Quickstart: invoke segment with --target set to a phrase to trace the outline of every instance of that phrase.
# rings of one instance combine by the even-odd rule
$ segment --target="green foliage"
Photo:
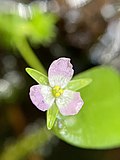
[[[49,130],[52,129],[53,126],[59,111],[58,108],[55,103],[54,103],[51,108],[47,111],[47,127]]]
[[[83,79],[72,80],[69,82],[66,88],[74,91],[77,91],[84,87],[88,85],[92,82],[92,79],[88,78],[81,78]]]
[[[55,24],[57,20],[57,18],[54,14],[50,13],[44,13],[40,11],[38,7],[34,6],[32,6],[31,9],[31,17],[27,18],[20,17],[19,15],[15,14],[4,14],[0,13],[0,34],[3,38],[2,41],[8,45],[12,45],[11,44],[14,46],[16,42],[16,40],[20,39],[24,37],[28,38],[33,44],[34,41],[34,44],[40,43],[44,45],[49,43],[52,41],[56,34],[55,29]]]
[[[54,15],[50,13],[44,13],[44,14],[40,11],[38,7],[32,7],[32,18],[28,21],[27,26],[28,35],[30,39],[31,42],[35,43],[39,43],[46,44],[50,42],[51,42],[51,40],[55,37],[56,33],[56,32],[54,24],[56,23],[57,19],[58,18]]]
[[[31,12],[30,17],[26,18],[27,17],[22,17],[14,13],[14,14],[5,13],[7,14],[0,13],[0,36],[2,37],[1,42],[4,45],[16,47],[19,51],[24,59],[28,64],[31,67],[38,70],[45,74],[46,74],[46,71],[43,66],[34,53],[28,43],[27,39],[31,42],[35,44],[37,44],[39,43],[43,45],[49,44],[52,41],[56,34],[55,25],[57,19],[55,15],[51,13],[42,13],[39,8],[40,7],[35,6],[31,6],[30,10]]]
[[[80,74],[75,77],[74,79],[85,78],[89,77],[93,80],[91,84],[86,87],[81,89],[80,92],[82,97],[84,101],[84,105],[80,112],[77,115],[73,116],[63,116],[58,113],[58,115],[55,123],[53,128],[53,132],[60,138],[65,141],[71,144],[79,147],[88,148],[110,148],[115,147],[120,145],[120,77],[118,73],[113,69],[108,67],[96,67]]]
[[[50,110],[47,111],[47,125],[48,129],[52,129],[53,131],[58,137],[71,144],[79,147],[90,148],[106,148],[115,147],[120,145],[120,108],[120,77],[118,73],[113,69],[109,67],[96,67],[74,77],[74,79],[68,84],[68,88],[73,90],[80,91],[82,97],[84,101],[84,106],[78,114],[74,116],[62,116],[57,109],[56,105],[53,105]],[[31,69],[26,69],[29,73],[37,82],[42,83],[44,82],[44,75],[36,71]],[[45,83],[47,83],[47,78],[45,78]],[[90,82],[92,78],[92,84]],[[86,87],[84,86],[89,85]],[[40,77],[43,76],[43,78]]]
[[[26,33],[24,33],[26,29],[24,29],[25,27],[25,23],[26,23],[25,19],[23,19],[20,17],[16,15],[9,15],[5,14],[4,16],[4,14],[0,14],[0,34],[2,37],[2,43],[4,43],[9,46],[11,45],[15,45],[13,43],[15,42],[16,38],[18,39],[22,37],[20,36],[22,36]]]
[[[30,68],[26,68],[26,71],[37,83],[46,85],[47,83],[48,85],[48,80],[47,76],[46,76],[40,72],[37,71],[37,70]]]

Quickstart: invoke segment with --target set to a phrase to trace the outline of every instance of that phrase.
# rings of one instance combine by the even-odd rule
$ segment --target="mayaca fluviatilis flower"
[[[70,63],[70,59],[68,58],[60,58],[54,61],[53,61],[49,68],[48,73],[48,77],[49,85],[45,85],[41,84],[32,86],[30,89],[30,97],[32,102],[39,110],[44,111],[48,110],[53,104],[55,102],[61,114],[66,116],[69,115],[73,115],[77,114],[80,110],[84,103],[80,95],[80,92],[76,92],[71,90],[68,90],[66,87],[72,77],[74,72],[72,64]]]

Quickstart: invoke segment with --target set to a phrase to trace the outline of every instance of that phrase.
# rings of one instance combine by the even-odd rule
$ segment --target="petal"
[[[35,85],[31,87],[30,90],[30,94],[29,92],[30,98],[32,102],[39,110],[44,111],[48,110],[52,105],[54,101],[54,97],[52,96],[51,87],[43,85]]]
[[[60,88],[64,88],[68,83],[71,79],[73,75],[74,71],[72,68],[73,68],[72,64],[70,63],[70,59],[68,58],[60,58],[54,61],[53,62],[50,66],[48,73],[48,77],[51,88],[52,87],[57,86],[55,85],[62,87]]]
[[[76,92],[68,90],[64,90],[63,96],[62,94],[60,97],[56,99],[56,103],[59,109],[61,114],[64,115],[73,115],[77,114],[80,110],[84,103],[81,97],[79,92]]]

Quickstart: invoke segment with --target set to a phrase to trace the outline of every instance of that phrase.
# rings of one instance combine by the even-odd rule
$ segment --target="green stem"
[[[19,51],[24,59],[27,63],[31,67],[43,73],[44,74],[46,74],[46,70],[45,69],[41,63],[38,59],[37,57],[32,50],[27,41],[24,37],[23,38],[19,38],[21,39],[15,41],[16,46]]]
[[[42,148],[52,137],[53,136],[50,131],[49,132],[46,128],[42,128],[37,131],[31,134],[26,136],[27,137],[24,137],[19,140],[14,144],[12,145],[7,148],[6,149],[2,154],[0,158],[0,160],[18,160],[22,159],[27,155],[33,151],[38,148]]]
[[[9,160],[17,160],[21,159],[39,147],[41,148],[51,139],[52,135],[50,131],[49,131],[45,128],[41,128],[41,129],[35,132],[34,133],[22,138],[23,139],[18,140],[16,143],[5,149],[0,158],[2,160],[8,160],[9,157]],[[43,73],[44,74],[46,74],[46,70],[45,69],[32,50],[27,41],[24,37],[17,40],[16,38],[15,44],[17,48],[21,54],[24,59],[27,63],[29,65],[33,68]]]

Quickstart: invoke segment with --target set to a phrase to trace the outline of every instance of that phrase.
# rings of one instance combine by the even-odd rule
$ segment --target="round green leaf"
[[[59,112],[53,128],[53,132],[60,138],[65,141],[71,144],[79,147],[88,148],[110,148],[118,146],[120,146],[120,77],[118,73],[113,69],[108,67],[96,67],[94,68],[89,70],[81,74],[76,76],[75,79],[88,77],[92,79],[93,80],[91,84],[84,88],[80,89],[81,97],[82,97],[84,101],[84,105],[78,114],[74,116],[62,116]]]

